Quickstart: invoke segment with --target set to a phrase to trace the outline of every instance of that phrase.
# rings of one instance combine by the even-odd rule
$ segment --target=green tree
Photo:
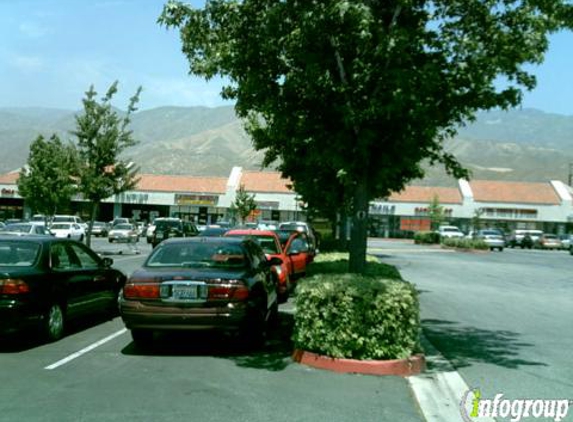
[[[482,216],[484,212],[482,209],[476,209],[472,218],[471,222],[474,232],[476,232],[480,230],[482,225]]]
[[[91,209],[88,235],[85,240],[89,246],[91,239],[90,232],[102,200],[134,188],[138,181],[137,175],[138,169],[132,162],[121,158],[121,154],[128,148],[137,144],[130,129],[128,128],[132,113],[137,110],[136,105],[139,100],[141,86],[129,102],[126,114],[122,118],[110,103],[117,90],[117,82],[114,82],[100,101],[97,100],[97,93],[92,85],[83,98],[83,113],[76,116],[76,128],[72,133],[77,138],[78,160],[78,180],[79,190],[85,199],[91,201]]]
[[[428,213],[430,220],[431,230],[437,230],[443,222],[445,217],[444,212],[444,207],[440,204],[439,199],[439,195],[435,194],[432,199],[428,207]]]
[[[344,187],[344,198],[350,205],[352,224],[349,271],[363,272],[365,263],[369,201],[402,189],[411,180],[423,176],[421,161],[442,162],[449,173],[457,177],[469,176],[452,154],[443,151],[443,140],[454,135],[459,125],[473,119],[477,110],[499,107],[505,109],[520,104],[523,89],[533,89],[536,80],[523,66],[541,63],[548,44],[548,33],[570,26],[573,20],[572,6],[565,0],[328,0],[319,1],[235,0],[207,0],[203,8],[195,9],[179,2],[168,1],[159,19],[160,24],[180,29],[183,51],[190,63],[190,72],[208,79],[220,74],[230,82],[222,91],[223,98],[236,100],[235,111],[248,122],[246,126],[256,148],[265,150],[265,165],[279,160],[279,169],[299,187],[311,181],[311,166],[292,166],[293,161],[310,161],[326,169],[323,181],[336,180]]]
[[[240,219],[241,222],[243,225],[246,219],[257,207],[254,195],[250,195],[245,191],[244,185],[241,185],[236,193],[235,201],[233,202],[231,206],[235,211],[236,214]]]
[[[74,145],[64,145],[57,135],[53,134],[48,141],[40,134],[31,145],[27,165],[21,169],[17,183],[19,195],[23,197],[27,206],[31,208],[33,212],[43,214],[47,219],[57,213],[59,209],[68,205],[72,196],[77,192],[76,182],[70,175],[74,173]]]

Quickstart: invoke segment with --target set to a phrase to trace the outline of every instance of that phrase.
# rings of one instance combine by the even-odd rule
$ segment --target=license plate
[[[190,286],[180,286],[174,285],[172,288],[172,298],[175,300],[195,300],[199,298],[198,293],[198,286],[194,285]]]

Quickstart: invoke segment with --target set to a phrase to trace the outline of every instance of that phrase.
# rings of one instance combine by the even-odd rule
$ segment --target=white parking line
[[[94,349],[127,332],[127,329],[124,328],[108,336],[103,339],[96,342],[87,347],[64,358],[44,368],[44,369],[48,370],[52,370],[57,368],[73,360]]]

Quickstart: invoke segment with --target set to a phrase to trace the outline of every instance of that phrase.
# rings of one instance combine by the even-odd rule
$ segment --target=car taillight
[[[213,284],[209,285],[208,292],[208,300],[237,300],[239,301],[247,299],[249,295],[248,287],[238,280],[225,280],[218,284]]]
[[[134,280],[129,280],[125,285],[123,289],[123,294],[126,299],[154,299],[160,297],[160,283],[154,282],[141,282]]]
[[[28,293],[29,291],[29,285],[22,280],[18,279],[5,279],[0,281],[0,294],[9,295],[14,295]]]

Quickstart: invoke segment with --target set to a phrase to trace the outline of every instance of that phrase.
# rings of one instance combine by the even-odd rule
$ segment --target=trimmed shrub
[[[471,249],[486,250],[490,248],[483,240],[479,239],[454,238],[445,238],[441,241],[443,246],[456,248],[463,249]]]
[[[436,232],[430,231],[423,231],[419,232],[416,232],[414,236],[414,243],[417,244],[439,244],[440,242],[440,234]]]
[[[348,253],[340,252],[334,252],[330,253],[321,253],[316,256],[312,264],[307,267],[306,272],[307,278],[319,274],[343,274],[348,272]],[[401,276],[398,270],[393,266],[386,264],[380,263],[376,257],[367,254],[366,275],[380,278],[401,280]],[[306,279],[302,279],[299,281],[304,283]]]
[[[366,359],[402,359],[420,351],[419,342],[420,329],[419,306],[417,292],[413,285],[404,281],[352,274],[318,274],[300,284],[296,302],[295,324],[293,337],[296,348],[336,358]]]

